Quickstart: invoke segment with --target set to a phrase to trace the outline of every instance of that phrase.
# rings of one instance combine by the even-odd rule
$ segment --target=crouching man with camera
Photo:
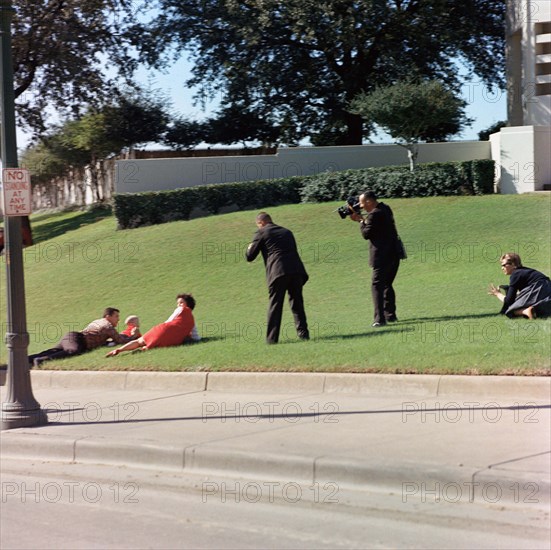
[[[359,206],[369,214],[364,218],[359,212],[359,208],[351,208],[350,217],[353,221],[359,222],[362,235],[365,239],[370,241],[370,252],[369,265],[373,268],[372,277],[372,296],[374,307],[374,318],[373,327],[381,327],[388,323],[397,321],[395,292],[392,285],[398,271],[400,260],[406,255],[401,250],[401,245],[396,228],[393,213],[390,207],[383,203],[377,201],[376,195],[371,191],[365,191],[359,198]]]

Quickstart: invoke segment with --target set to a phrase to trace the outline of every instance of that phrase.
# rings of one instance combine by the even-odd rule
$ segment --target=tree
[[[43,142],[39,143],[26,149],[21,158],[21,166],[29,170],[31,177],[31,181],[33,185],[43,185],[58,177],[65,175],[70,165],[60,156],[56,153],[55,149]]]
[[[467,102],[457,97],[443,83],[436,81],[427,81],[415,82],[408,80],[384,87],[379,87],[369,94],[361,94],[351,102],[351,111],[378,125],[408,151],[411,172],[413,171],[418,149],[418,141],[443,141],[448,137],[457,133],[466,125],[473,121],[467,118],[464,111]]]
[[[19,117],[23,124],[37,133],[44,131],[46,107],[55,108],[67,114],[78,115],[81,111],[82,106],[97,105],[110,96],[116,81],[121,76],[129,79],[137,62],[130,52],[130,46],[123,32],[129,22],[134,20],[137,0],[14,0],[16,12],[13,21],[12,42],[16,104]],[[106,76],[106,68],[111,69],[111,77]]]
[[[206,140],[205,135],[206,130],[205,129],[203,123],[188,120],[184,118],[177,118],[170,122],[163,138],[163,143],[175,148],[191,148]]]
[[[479,132],[478,135],[480,141],[487,141],[490,139],[490,135],[500,132],[501,128],[507,127],[508,121],[498,121],[493,124],[488,128]]]
[[[116,94],[114,104],[104,106],[100,112],[104,115],[105,131],[105,138],[107,142],[114,142],[125,148],[131,149],[140,144],[162,140],[170,121],[170,117],[168,112],[169,102],[163,95],[155,91],[145,91],[135,87]]]
[[[204,139],[210,143],[216,143],[229,144],[240,142],[245,146],[247,142],[254,141],[260,141],[264,145],[271,145],[278,141],[280,133],[279,129],[269,119],[252,110],[243,105],[231,105],[222,108],[214,117],[207,120],[204,124],[206,130]]]
[[[359,144],[371,128],[363,126],[361,117],[347,110],[350,101],[361,92],[370,92],[378,85],[387,85],[411,76],[442,80],[457,90],[461,84],[456,64],[461,60],[488,85],[503,86],[505,2],[501,0],[287,0],[283,2],[275,0],[159,0],[160,10],[149,23],[134,25],[129,34],[144,59],[157,68],[167,66],[177,53],[185,51],[194,60],[193,77],[186,84],[200,87],[198,99],[221,94],[224,107],[242,109],[263,119],[270,113],[269,120],[279,132],[279,140],[291,144],[306,136],[318,144]]]
[[[31,167],[38,178],[38,183],[67,173],[71,167],[88,168],[91,178],[91,188],[97,200],[101,202],[98,168],[101,160],[118,153],[125,147],[130,148],[141,143],[160,140],[165,132],[169,118],[162,99],[141,91],[118,93],[114,99],[116,103],[104,106],[100,109],[90,109],[82,116],[75,119],[68,119],[48,135],[43,136],[40,143],[26,151],[23,157],[24,162]]]

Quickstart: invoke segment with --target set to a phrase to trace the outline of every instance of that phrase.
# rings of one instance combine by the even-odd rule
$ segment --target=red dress
[[[123,334],[129,337],[136,336],[134,337],[138,338],[142,335],[141,334],[139,330],[134,334],[132,334],[132,330],[134,329],[135,325],[131,324],[127,324],[127,328],[120,333]]]
[[[186,306],[184,306],[174,319],[155,326],[145,333],[143,336],[147,349],[155,347],[166,347],[180,345],[190,334],[195,324],[191,309]]]

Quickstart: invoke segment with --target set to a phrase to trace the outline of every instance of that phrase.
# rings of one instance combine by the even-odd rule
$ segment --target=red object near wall
[[[27,215],[22,218],[22,235],[23,247],[30,246],[34,243],[33,242],[32,231],[29,218]],[[0,228],[0,253],[2,252],[5,246],[4,235],[4,228]]]

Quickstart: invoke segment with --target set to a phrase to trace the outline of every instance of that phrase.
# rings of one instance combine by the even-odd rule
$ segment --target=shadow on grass
[[[458,320],[475,319],[480,318],[495,317],[499,317],[499,313],[500,312],[496,311],[492,313],[484,313],[469,315],[452,315],[444,316],[428,317],[424,317],[402,320],[398,322],[395,326],[398,326],[406,324],[413,324],[425,322],[437,322]]]
[[[317,341],[346,340],[369,337],[382,336],[388,334],[395,334],[403,332],[410,332],[415,330],[415,325],[432,322],[436,323],[439,322],[454,321],[485,318],[493,317],[497,317],[498,313],[483,313],[468,316],[464,315],[432,317],[424,317],[412,319],[408,319],[394,323],[386,325],[387,328],[372,328],[368,330],[352,334],[344,334],[340,335],[334,334],[327,336],[317,336],[313,339]]]
[[[57,218],[50,222],[42,223],[32,228],[33,232],[34,245],[88,225],[95,223],[112,215],[112,211],[110,207],[106,206],[91,209],[80,213],[66,219],[59,219],[59,214],[45,214],[44,217],[37,216],[33,221],[42,221],[51,217]]]

